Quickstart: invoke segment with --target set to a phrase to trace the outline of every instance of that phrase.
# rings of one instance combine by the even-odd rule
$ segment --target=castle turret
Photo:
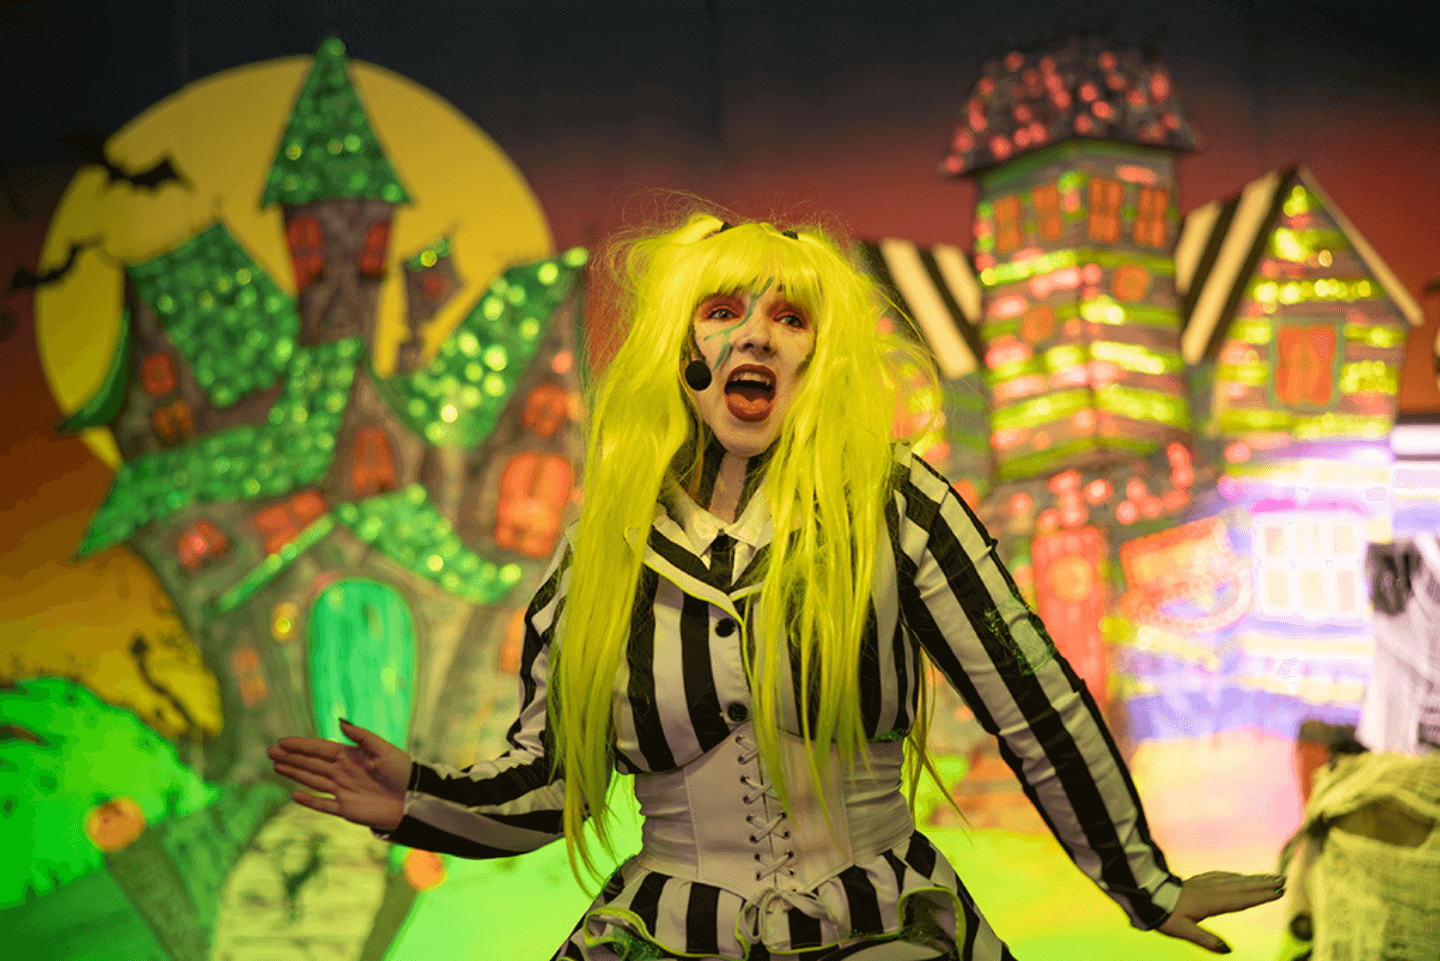
[[[358,335],[368,344],[373,342],[379,280],[385,275],[394,207],[411,201],[371,127],[358,94],[347,76],[343,42],[333,37],[323,42],[300,92],[266,180],[261,206],[283,205],[286,240],[291,252],[301,319],[300,343],[313,344]]]

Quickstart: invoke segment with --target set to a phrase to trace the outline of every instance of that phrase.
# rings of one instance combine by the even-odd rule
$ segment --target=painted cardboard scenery
[[[445,879],[441,858],[380,843],[365,830],[296,806],[269,771],[264,748],[286,733],[337,738],[342,715],[421,755],[452,758],[498,751],[512,712],[523,614],[578,493],[583,249],[548,256],[549,234],[528,190],[490,142],[455,116],[425,142],[443,155],[446,132],[462,142],[447,162],[477,176],[467,153],[488,155],[493,181],[460,188],[391,157],[406,115],[454,112],[404,81],[347,63],[342,44],[328,39],[312,62],[261,65],[194,85],[111,139],[114,154],[177,149],[164,128],[192,124],[216,100],[271,103],[289,77],[288,119],[246,146],[251,168],[221,182],[202,158],[166,158],[174,176],[109,197],[77,179],[52,225],[52,245],[96,226],[100,235],[79,245],[81,269],[39,306],[57,397],[75,401],[74,358],[99,332],[66,329],[66,308],[104,291],[117,332],[100,376],[58,430],[90,432],[98,450],[118,455],[115,480],[77,549],[77,561],[125,548],[139,556],[161,585],[184,632],[160,640],[137,633],[122,649],[182,719],[167,725],[103,697],[107,686],[27,668],[0,697],[8,803],[5,867],[0,896],[29,956],[91,956],[98,941],[124,945],[127,957],[384,957],[418,893]],[[145,674],[162,644],[199,656],[187,691]],[[172,222],[164,229],[127,230],[138,214]],[[245,199],[261,154],[267,161],[259,191]],[[15,805],[37,789],[50,803]],[[41,946],[57,930],[65,944]]]
[[[947,381],[938,436],[919,450],[949,476],[996,537],[1018,584],[1117,729],[1134,745],[1251,726],[1292,738],[1303,719],[1356,723],[1371,663],[1370,616],[1363,568],[1367,545],[1413,525],[1428,497],[1392,486],[1390,439],[1405,338],[1423,316],[1403,286],[1302,165],[1268,174],[1234,197],[1204,205],[1182,221],[1176,206],[1175,155],[1197,144],[1163,62],[1093,38],[1013,52],[986,65],[961,112],[940,172],[978,180],[973,256],[943,244],[926,250],[896,237],[866,245],[869,259],[912,323],[904,327],[930,346]],[[937,735],[953,750],[969,749],[972,774],[997,769],[1012,809],[971,807],[972,821],[1040,830],[1013,781],[953,695],[942,691]]]
[[[268,770],[265,747],[290,732],[337,738],[341,715],[427,757],[462,765],[500,751],[513,708],[522,611],[578,495],[585,251],[553,253],[542,213],[509,160],[457,112],[406,80],[347,58],[333,39],[314,56],[247,67],[190,86],[110,138],[112,164],[156,176],[115,180],[105,168],[82,169],[55,216],[41,267],[69,266],[36,296],[42,358],[66,421],[117,473],[77,549],[81,571],[132,564],[159,584],[149,608],[103,631],[53,631],[22,643],[0,690],[0,793],[5,800],[0,920],[29,958],[79,959],[117,948],[133,959],[333,958],[400,961],[454,951],[458,931],[476,957],[539,956],[556,946],[585,903],[556,844],[517,861],[466,862],[398,848],[294,804]],[[979,181],[973,252],[883,237],[859,250],[898,308],[882,322],[929,347],[944,378],[942,396],[906,392],[896,410],[896,429],[927,427],[917,445],[993,532],[1016,581],[1130,749],[1250,726],[1292,739],[1303,721],[1355,723],[1374,661],[1366,550],[1437,515],[1434,494],[1403,490],[1389,448],[1404,341],[1421,312],[1304,166],[1277,171],[1180,219],[1174,157],[1197,145],[1164,63],[1090,39],[1011,53],[986,65],[960,112],[940,173]],[[960,699],[940,683],[931,748],[971,827],[1045,832],[1016,780]],[[919,819],[942,837],[959,820],[925,787]],[[633,823],[620,832],[622,856],[639,842]]]

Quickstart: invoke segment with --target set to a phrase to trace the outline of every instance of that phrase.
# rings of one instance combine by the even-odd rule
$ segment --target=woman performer
[[[1279,897],[1280,877],[1206,874],[1180,882],[1152,840],[1129,774],[1086,687],[1060,655],[995,555],[995,543],[942,475],[889,437],[897,388],[886,359],[902,343],[876,333],[882,297],[822,230],[782,231],[765,222],[733,225],[697,212],[680,227],[631,243],[620,265],[631,329],[597,389],[587,444],[583,507],[526,614],[519,714],[500,758],[461,769],[421,764],[371,732],[345,725],[354,746],[288,736],[269,752],[276,771],[325,796],[295,791],[296,802],[367,826],[394,843],[475,858],[517,855],[563,836],[578,880],[581,863],[598,879],[581,827],[591,815],[607,849],[606,796],[611,770],[632,774],[644,821],[642,849],[614,872],[555,958],[883,959],[1010,958],[944,856],[916,829],[900,785],[908,741],[910,803],[926,756],[927,668],[933,663],[966,700],[1075,864],[1122,906],[1132,922],[1225,953],[1229,948],[1194,922]]]

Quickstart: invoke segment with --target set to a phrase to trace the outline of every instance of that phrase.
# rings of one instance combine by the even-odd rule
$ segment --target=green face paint
[[[723,336],[724,340],[723,347],[712,367],[713,372],[718,373],[733,350],[732,332],[747,323],[751,317],[757,304],[774,283],[774,277],[767,279],[763,287],[758,291],[753,292],[744,316],[722,329],[709,334],[704,339],[708,341],[717,337]]]

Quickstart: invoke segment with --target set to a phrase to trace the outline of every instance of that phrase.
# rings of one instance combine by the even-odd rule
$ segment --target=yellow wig
[[[789,778],[811,776],[818,785],[833,742],[850,767],[866,748],[859,694],[860,651],[895,466],[891,430],[896,403],[898,356],[918,366],[939,396],[934,364],[920,347],[876,329],[886,302],[876,286],[821,228],[800,228],[794,240],[767,223],[742,224],[722,232],[719,217],[695,212],[681,226],[631,242],[616,268],[628,334],[591,395],[582,508],[549,694],[557,761],[566,776],[564,823],[571,868],[584,886],[578,864],[598,878],[580,827],[592,815],[600,842],[613,855],[604,815],[613,757],[615,678],[626,643],[646,539],[667,473],[683,487],[697,469],[710,435],[682,381],[696,306],[711,294],[757,290],[771,278],[815,326],[815,346],[761,480],[772,510],[776,535],[749,630],[755,645],[746,665],[753,697],[755,729],[764,760],[787,812]],[[810,772],[786,771],[779,762],[780,676],[791,645],[797,646],[802,700],[797,713],[809,748]],[[922,707],[909,738],[911,804],[921,766],[936,775],[925,748],[929,694],[922,682]],[[804,704],[817,704],[813,726]],[[626,531],[639,534],[632,549]]]

